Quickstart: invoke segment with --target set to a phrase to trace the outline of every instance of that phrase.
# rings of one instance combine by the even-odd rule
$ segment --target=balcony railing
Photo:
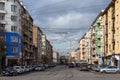
[[[115,39],[112,39],[112,43],[115,43]]]

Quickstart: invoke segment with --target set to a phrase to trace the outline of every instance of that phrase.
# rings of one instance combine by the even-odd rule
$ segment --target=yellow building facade
[[[85,50],[85,42],[84,44],[85,41],[84,36],[83,36],[80,41],[80,61],[86,61]]]
[[[112,14],[112,8],[113,10],[112,6],[110,6],[107,11],[108,15],[107,19],[108,17],[108,52],[107,56],[111,56],[113,53],[114,52],[113,47],[113,42],[112,44],[113,40],[113,36],[112,29],[113,25]]]
[[[115,44],[116,42],[115,49],[115,54],[120,54],[120,0],[112,0],[115,1]]]

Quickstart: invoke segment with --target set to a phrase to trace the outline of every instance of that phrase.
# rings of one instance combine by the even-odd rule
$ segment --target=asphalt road
[[[69,68],[66,66],[59,66],[52,68],[48,69],[45,71],[30,72],[30,73],[19,75],[20,76],[8,77],[4,76],[0,77],[0,80],[120,80],[120,74],[102,74],[98,72],[84,71],[80,71],[75,68]]]

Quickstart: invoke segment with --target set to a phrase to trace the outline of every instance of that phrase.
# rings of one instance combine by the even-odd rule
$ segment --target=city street
[[[33,72],[29,73],[20,75],[19,76],[9,77],[4,76],[0,77],[0,80],[116,80],[120,79],[120,74],[102,74],[98,72],[88,71],[90,72],[84,71],[80,71],[75,68],[69,68],[65,66],[59,66],[52,68],[45,70],[47,71]]]

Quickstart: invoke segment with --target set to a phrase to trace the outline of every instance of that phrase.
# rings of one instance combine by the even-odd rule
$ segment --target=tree
[[[6,50],[6,48],[2,45],[0,45],[0,73],[2,70],[2,64],[3,58],[5,54],[4,54]]]

